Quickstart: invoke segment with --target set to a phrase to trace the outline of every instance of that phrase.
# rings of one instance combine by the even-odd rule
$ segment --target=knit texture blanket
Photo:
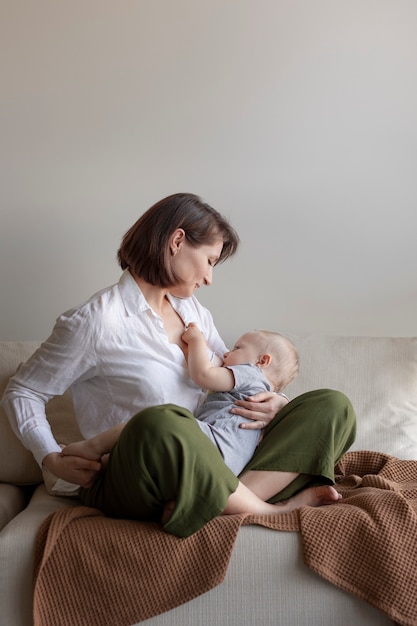
[[[189,538],[180,539],[163,532],[159,524],[106,518],[97,510],[80,506],[64,508],[48,517],[39,531],[36,544],[34,598],[34,626],[127,626],[169,610],[215,587],[224,580],[237,534],[241,525],[258,524],[275,530],[298,531],[301,535],[306,565],[333,584],[361,598],[385,613],[394,621],[404,626],[417,626],[417,461],[404,461],[376,452],[348,452],[336,468],[337,487],[344,497],[339,503],[319,508],[305,507],[288,514],[261,516],[243,514],[217,517]]]

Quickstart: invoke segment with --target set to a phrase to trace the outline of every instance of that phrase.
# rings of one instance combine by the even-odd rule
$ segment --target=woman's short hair
[[[122,269],[129,268],[138,276],[154,286],[168,287],[176,285],[176,280],[171,271],[169,260],[170,249],[169,244],[171,236],[179,227],[184,230],[186,239],[191,246],[211,245],[222,239],[223,245],[218,262],[222,262],[234,254],[238,248],[239,238],[236,232],[223,216],[202,200],[199,196],[189,193],[176,193],[161,200],[148,209],[124,235],[117,254],[119,263]]]

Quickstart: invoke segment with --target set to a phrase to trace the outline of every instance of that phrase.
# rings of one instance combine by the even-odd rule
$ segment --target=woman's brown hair
[[[179,228],[183,229],[188,243],[195,247],[212,244],[220,240],[224,242],[218,262],[222,262],[234,254],[238,248],[239,238],[236,232],[223,216],[196,195],[188,193],[177,193],[164,198],[147,210],[125,234],[117,254],[119,263],[122,269],[129,268],[138,276],[154,286],[169,287],[176,284],[175,278],[172,274],[168,260],[170,252],[169,245],[170,239],[175,230]]]

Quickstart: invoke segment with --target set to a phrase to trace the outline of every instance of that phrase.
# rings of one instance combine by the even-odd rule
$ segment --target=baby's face
[[[260,355],[259,348],[259,341],[255,332],[250,332],[241,336],[237,341],[232,349],[224,354],[224,364],[228,366],[233,365],[238,365],[248,363],[256,364]]]

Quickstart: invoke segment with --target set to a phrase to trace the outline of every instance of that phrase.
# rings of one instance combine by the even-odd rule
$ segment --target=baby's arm
[[[205,338],[199,329],[194,323],[190,323],[182,337],[183,341],[188,344],[188,366],[191,377],[195,383],[203,389],[214,391],[230,391],[235,386],[234,376],[231,370],[227,368],[213,365],[208,356]]]
[[[125,425],[124,423],[115,426],[89,439],[69,444],[63,448],[62,453],[65,456],[77,456],[93,460],[100,460],[104,454],[109,453],[118,440]]]

